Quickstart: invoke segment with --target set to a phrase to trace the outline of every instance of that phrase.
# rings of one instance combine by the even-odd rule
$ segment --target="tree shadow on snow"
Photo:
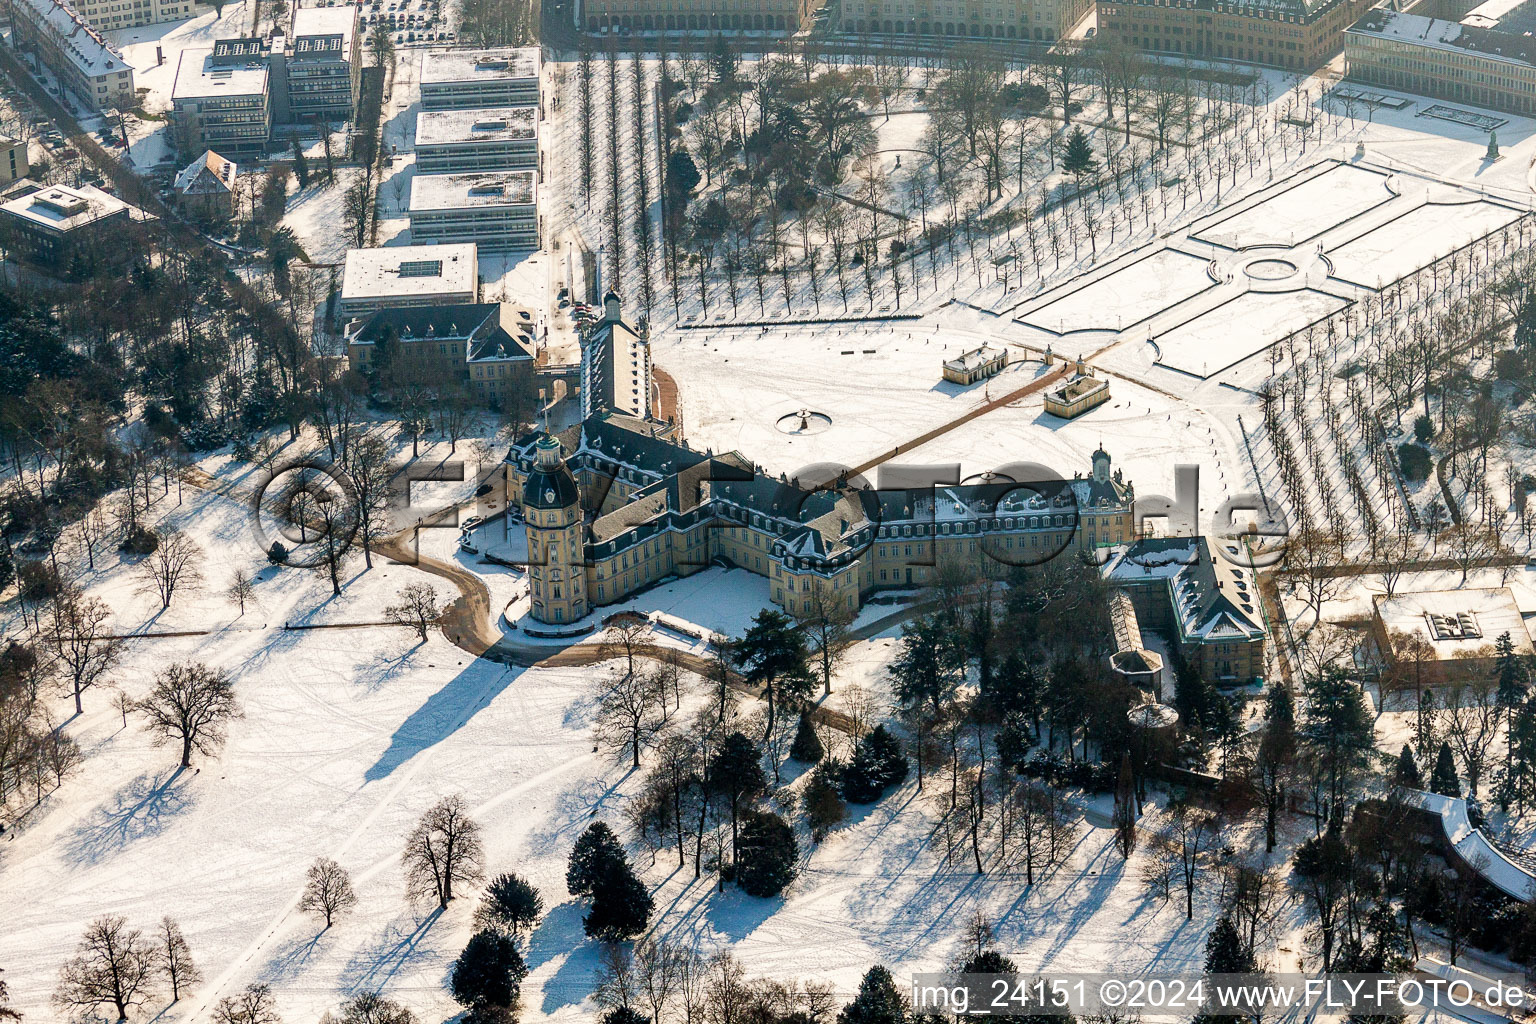
[[[134,841],[158,834],[166,827],[168,820],[183,809],[190,800],[179,791],[178,781],[185,773],[178,767],[152,775],[141,775],[111,797],[109,801],[97,807],[65,843],[65,853],[78,864],[95,864]]]
[[[386,749],[365,773],[365,781],[376,781],[386,777],[417,754],[441,742],[459,729],[521,674],[504,666],[477,659],[431,695],[396,728]]]
[[[393,921],[373,943],[353,954],[338,976],[338,986],[348,993],[381,991],[401,969],[416,962],[441,958],[448,955],[425,940],[443,912],[441,908],[434,908],[426,917],[419,920],[407,917]]]
[[[270,984],[277,985],[294,980],[303,972],[317,948],[324,932],[317,932],[306,938],[295,938],[286,943],[276,952],[269,959],[267,968],[263,971],[262,980]]]

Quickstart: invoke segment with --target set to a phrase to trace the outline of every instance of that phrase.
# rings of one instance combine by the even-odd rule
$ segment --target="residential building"
[[[179,207],[195,216],[212,219],[228,219],[235,213],[237,164],[211,151],[207,151],[178,174],[173,185]]]
[[[539,52],[537,47],[507,47],[492,49],[468,50],[428,50],[423,53],[420,75],[420,96],[423,110],[473,109],[499,107],[537,106],[539,102]]]
[[[1333,59],[1342,50],[1344,31],[1369,7],[1369,0],[1097,0],[1098,37],[1138,49],[1197,58],[1257,63],[1294,71],[1312,71]]]
[[[19,50],[31,52],[72,94],[92,110],[129,109],[137,103],[132,67],[86,18],[65,0],[7,0],[12,29],[11,44]]]
[[[272,113],[269,96],[269,46],[264,39],[219,39],[213,48],[188,49],[181,52],[172,89],[172,102],[178,149],[183,153],[211,150],[237,156],[262,156],[272,130]]]
[[[327,122],[353,120],[360,95],[362,59],[357,7],[349,3],[333,7],[302,7],[293,11],[290,42],[279,36],[274,37],[272,48],[273,87],[277,94],[274,122],[278,124],[305,125],[317,120]]]
[[[1044,397],[1044,407],[1046,412],[1064,419],[1072,419],[1108,401],[1110,397],[1109,381],[1092,376],[1083,360],[1079,358],[1074,369],[1062,384],[1048,391]]]
[[[610,290],[604,299],[604,318],[583,333],[581,341],[581,386],[582,414],[585,419],[607,411],[643,419],[650,417],[652,370],[648,328],[635,327],[623,321],[620,298]]]
[[[1488,677],[1497,670],[1496,647],[1501,635],[1508,633],[1514,654],[1529,659],[1534,650],[1522,613],[1509,587],[1419,592],[1373,597],[1372,637],[1378,661],[1384,667],[1408,665],[1428,684],[1462,681],[1482,675]]]
[[[1536,44],[1524,18],[1496,19],[1476,11],[1457,22],[1379,8],[1371,10],[1344,34],[1346,77],[1353,81],[1526,116],[1536,114]]]
[[[458,244],[349,249],[346,254],[338,310],[343,321],[364,317],[380,309],[422,306],[444,306],[479,303],[480,294],[477,246],[468,243]]]
[[[497,302],[472,304],[381,309],[348,329],[347,348],[351,367],[361,372],[384,372],[404,366],[407,378],[430,383],[461,382],[486,404],[496,405],[515,391],[526,391],[531,387],[535,356],[530,339],[507,331],[502,322],[503,306]]]
[[[1116,551],[1102,569],[1107,582],[1129,594],[1140,628],[1161,631],[1188,665],[1201,673],[1206,680],[1225,685],[1245,685],[1261,681],[1266,674],[1265,645],[1267,634],[1263,625],[1256,583],[1250,570],[1224,561],[1215,562],[1206,537],[1142,538]]]
[[[842,29],[846,32],[1027,40],[1050,42],[1066,37],[1092,9],[1094,0],[972,0],[964,4],[949,0],[843,0],[839,9]]]
[[[663,31],[698,32],[742,31],[794,33],[825,4],[824,0],[676,0],[585,0],[581,10],[586,32],[597,33],[608,29],[644,33]]]
[[[101,32],[187,19],[195,14],[193,0],[72,0],[72,6],[90,24]]]
[[[534,171],[501,171],[452,174],[420,174],[413,176],[408,214],[413,244],[476,242],[482,252],[539,248],[539,229],[535,200]]]
[[[736,452],[714,456],[663,436],[671,427],[612,412],[602,412],[556,435],[530,435],[514,445],[506,460],[509,501],[522,505],[527,521],[532,615],[539,622],[567,624],[671,575],[686,575],[722,561],[768,578],[771,602],[800,617],[831,608],[853,614],[872,591],[927,584],[946,560],[989,556],[1005,564],[1031,563],[1130,539],[1134,493],[1101,450],[1094,454],[1092,476],[1063,483],[1054,496],[1008,483],[875,491],[838,485],[822,487],[769,475]]]
[[[27,140],[0,135],[0,184],[6,184],[26,177],[30,170]]]
[[[999,374],[1008,366],[1009,356],[1005,347],[984,345],[943,362],[942,377],[951,382],[967,385]]]
[[[91,185],[70,186],[54,185],[31,191],[0,204],[0,222],[9,236],[34,259],[69,274],[98,265],[123,252],[120,233],[134,217],[135,209],[116,197]]]
[[[536,134],[537,107],[501,107],[424,111],[417,115],[415,138],[416,174],[448,173],[485,170],[525,170],[538,168],[539,157]]]

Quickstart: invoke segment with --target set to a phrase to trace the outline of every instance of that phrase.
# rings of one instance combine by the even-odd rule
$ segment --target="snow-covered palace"
[[[663,436],[667,427],[605,411],[556,435],[533,434],[516,443],[507,457],[509,507],[519,503],[525,513],[532,617],[544,623],[570,623],[669,576],[685,575],[715,564],[733,565],[769,578],[772,602],[798,617],[856,613],[865,596],[876,590],[929,584],[941,562],[987,556],[1005,564],[1035,564],[1061,552],[1119,545],[1131,541],[1134,492],[1102,450],[1094,452],[1090,476],[1034,488],[1010,481],[875,491],[832,480],[826,487],[766,473],[736,452],[716,456]]]

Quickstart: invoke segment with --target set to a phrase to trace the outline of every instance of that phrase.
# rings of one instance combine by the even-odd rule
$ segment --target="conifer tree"
[[[1430,790],[1436,793],[1452,797],[1461,797],[1461,790],[1452,755],[1448,742],[1441,743],[1430,779]]]
[[[1414,789],[1423,789],[1422,777],[1409,744],[1405,743],[1402,748],[1398,757],[1393,777],[1393,784]]]

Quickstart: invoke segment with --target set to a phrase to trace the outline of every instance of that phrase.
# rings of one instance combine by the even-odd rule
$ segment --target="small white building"
[[[210,150],[205,152],[191,164],[179,173],[174,183],[178,204],[185,210],[204,217],[227,218],[234,214],[237,167],[235,163]]]
[[[471,243],[351,249],[346,254],[338,311],[344,321],[363,317],[381,309],[479,303],[480,288],[477,245]]]
[[[423,56],[420,77],[420,94],[423,110],[438,110],[522,106],[537,106],[539,101],[539,51],[537,47],[507,47],[492,49],[470,50],[426,51]]]
[[[448,173],[485,170],[525,170],[538,168],[537,111],[535,107],[497,107],[458,110],[424,111],[418,115],[415,134],[416,173]]]
[[[534,172],[525,170],[450,174],[417,174],[412,181],[409,215],[412,244],[475,242],[482,251],[530,250],[539,248],[539,228],[536,205]]]

